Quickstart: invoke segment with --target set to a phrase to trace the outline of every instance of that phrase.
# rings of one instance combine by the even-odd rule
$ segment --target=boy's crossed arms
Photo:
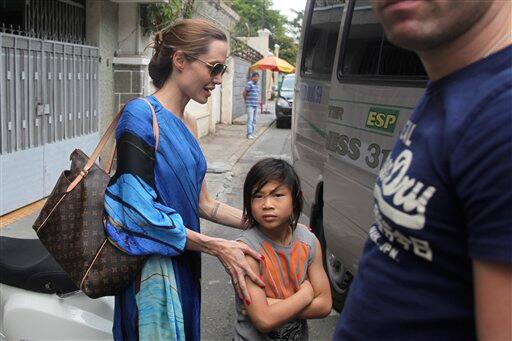
[[[307,270],[307,277],[300,286],[299,290],[287,298],[283,299],[267,298],[264,288],[260,287],[251,280],[247,280],[247,286],[251,299],[251,304],[244,303],[245,312],[249,317],[253,325],[262,333],[267,333],[278,328],[295,319],[310,319],[326,317],[331,311],[332,305],[332,301],[329,283],[322,262],[322,250],[319,242],[315,237],[315,253],[312,261]],[[247,261],[254,272],[259,273],[260,269],[260,265],[256,260],[251,257],[246,257]]]

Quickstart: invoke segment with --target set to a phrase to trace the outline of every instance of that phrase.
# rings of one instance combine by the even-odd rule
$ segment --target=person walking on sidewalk
[[[334,340],[512,340],[512,35],[512,1],[477,0],[460,2],[456,0],[411,1],[373,0],[374,10],[384,27],[387,38],[394,44],[417,52],[430,78],[426,90],[403,129],[379,175],[374,190],[374,204],[375,222],[370,232],[334,336]]]
[[[207,236],[200,233],[200,217],[239,229],[243,228],[242,211],[222,203],[209,196],[205,183],[206,161],[197,139],[196,121],[183,111],[190,100],[205,104],[216,86],[222,82],[228,48],[226,35],[209,21],[195,19],[185,19],[156,34],[154,40],[154,53],[148,67],[149,74],[158,90],[147,99],[153,107],[158,121],[159,137],[154,139],[151,107],[142,100],[132,100],[125,107],[116,130],[117,152],[117,170],[105,192],[106,229],[110,241],[130,254],[149,256],[140,274],[115,298],[114,340],[200,340],[200,284],[201,268],[200,251],[217,257],[231,276],[233,284],[239,296],[250,304],[246,283],[246,276],[259,285],[265,286],[246,261],[246,255],[259,259],[260,255],[242,243]]]
[[[260,103],[260,97],[261,91],[260,87],[258,83],[260,75],[256,72],[251,73],[251,80],[247,84],[243,91],[243,97],[246,105],[247,115],[247,139],[254,139],[254,129],[256,122],[256,117],[257,109]]]

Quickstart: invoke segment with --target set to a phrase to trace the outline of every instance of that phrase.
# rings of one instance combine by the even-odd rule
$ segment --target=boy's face
[[[290,218],[293,212],[293,203],[292,194],[288,186],[284,185],[279,182],[274,180],[270,180],[257,192],[253,194],[252,198],[251,207],[252,215],[262,229],[270,230],[285,229],[290,225]]]

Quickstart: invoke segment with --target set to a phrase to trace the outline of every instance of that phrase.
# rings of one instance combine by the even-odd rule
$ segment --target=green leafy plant
[[[273,0],[232,0],[231,6],[240,16],[240,20],[235,27],[234,32],[235,36],[256,36],[258,30],[264,28],[271,30],[270,45],[270,49],[273,50],[275,42],[280,45],[279,57],[286,60],[292,64],[295,64],[296,58],[298,51],[298,43],[291,37],[286,34],[287,30],[292,31],[294,27],[300,33],[300,26],[302,22],[303,13],[300,14],[295,10],[297,17],[294,21],[289,22],[286,17],[276,10],[272,9]],[[290,32],[292,36],[295,33]]]
[[[191,18],[193,11],[193,6],[194,0],[169,0],[169,3],[157,4],[151,4],[146,7],[142,17],[143,22],[142,25],[145,29],[145,33],[150,33],[158,31],[168,26],[180,18]]]
[[[183,8],[182,12],[183,14],[183,18],[192,18],[194,2],[194,0],[183,0]]]

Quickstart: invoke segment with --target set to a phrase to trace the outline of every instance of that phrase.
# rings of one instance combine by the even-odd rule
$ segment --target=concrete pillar
[[[233,119],[233,91],[235,79],[235,61],[233,57],[228,57],[226,61],[226,65],[228,66],[228,72],[224,74],[223,79],[222,107],[221,116],[221,123],[227,124],[231,124]]]
[[[278,86],[279,82],[279,72],[275,71],[277,72],[273,72],[273,82],[272,86]],[[279,44],[275,44],[274,47],[274,54],[278,59],[279,57],[280,46]]]
[[[140,54],[140,40],[139,38],[141,29],[139,22],[139,4],[135,3],[119,3],[118,18],[119,24],[118,37],[119,47],[117,51],[117,56],[136,55]]]
[[[99,130],[101,135],[105,132],[106,128],[119,108],[114,103],[114,99],[112,95],[114,90],[114,82],[113,61],[115,53],[118,47],[118,5],[110,1],[96,0],[89,0],[85,2],[86,4],[86,40],[91,42],[98,46],[100,55],[99,72],[99,106],[100,110],[99,123]],[[111,145],[107,145],[100,157],[103,159],[107,156]]]
[[[144,45],[150,40],[150,36],[143,36],[140,24],[140,5],[137,3],[120,3],[117,14],[119,23],[118,36],[118,47],[114,61],[114,104],[117,108],[121,108],[130,98],[144,96],[150,94],[149,79],[147,69],[150,59],[150,51],[144,54]]]
[[[267,100],[270,96],[271,84],[271,76],[272,72],[263,71],[261,79],[262,93],[262,103],[265,108]],[[263,38],[264,45],[265,51],[259,51],[265,56],[272,55],[269,49],[269,43],[271,32],[267,29],[261,29],[257,31],[259,37]]]
[[[100,54],[99,75],[100,113],[101,111],[100,122],[100,131],[103,132],[117,108],[114,104],[112,96],[114,84],[113,69],[113,61],[115,53],[117,49],[118,28],[117,13],[118,5],[109,1],[95,0],[90,0],[86,2],[86,39],[99,46]]]

